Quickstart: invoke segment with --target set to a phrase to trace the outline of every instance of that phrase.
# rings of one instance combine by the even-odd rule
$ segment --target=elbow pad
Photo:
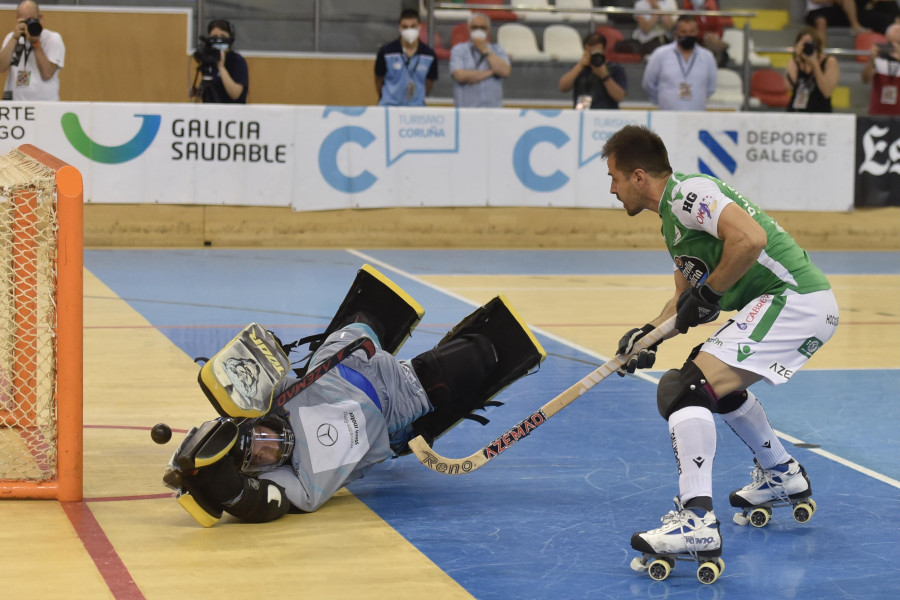
[[[276,520],[288,512],[291,507],[283,488],[270,481],[247,477],[243,477],[243,489],[240,495],[224,507],[225,511],[237,518],[244,521],[261,523]]]

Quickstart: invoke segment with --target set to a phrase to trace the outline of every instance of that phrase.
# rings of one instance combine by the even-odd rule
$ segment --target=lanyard
[[[409,57],[403,52],[402,57],[406,70],[410,80],[413,81],[413,74],[418,66],[421,55],[417,53],[415,56],[416,62],[411,69],[410,65],[412,61],[411,57]]]
[[[674,51],[677,57],[679,65],[684,78],[686,80],[694,65],[697,54],[697,52],[693,50],[689,61],[685,68],[684,60],[682,56],[680,51],[676,48]]]
[[[479,52],[474,46],[470,46],[470,52],[472,57],[475,62],[475,70],[478,70],[480,66],[485,59],[486,55]],[[479,56],[476,60],[476,53]]]

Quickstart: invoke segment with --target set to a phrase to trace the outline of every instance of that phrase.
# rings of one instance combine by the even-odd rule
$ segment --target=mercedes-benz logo
[[[324,423],[317,428],[317,438],[320,443],[325,446],[331,446],[335,444],[338,438],[338,431],[332,424]]]

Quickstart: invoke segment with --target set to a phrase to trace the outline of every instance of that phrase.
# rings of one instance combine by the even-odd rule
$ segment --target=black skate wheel
[[[804,502],[794,505],[793,510],[793,516],[796,521],[800,523],[807,523],[813,515],[815,510],[811,504]]]
[[[757,528],[761,528],[767,525],[771,516],[770,510],[765,508],[755,508],[749,514],[749,520],[750,524]]]
[[[717,563],[711,562],[705,562],[700,564],[697,571],[697,577],[700,582],[707,585],[715,582],[718,578],[721,572],[721,571]]]
[[[649,564],[648,569],[648,573],[651,578],[656,581],[663,581],[668,577],[671,571],[670,563],[664,559],[656,559]]]

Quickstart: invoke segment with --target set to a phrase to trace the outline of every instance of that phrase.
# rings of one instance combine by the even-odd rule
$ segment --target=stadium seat
[[[607,15],[600,13],[595,14],[581,13],[559,13],[564,22],[579,23],[589,23],[592,19],[595,24],[602,24],[608,21]],[[580,9],[594,9],[592,0],[556,0],[555,5],[557,8]]]
[[[717,72],[717,84],[715,92],[710,96],[709,100],[711,104],[716,104],[739,107],[743,105],[744,96],[743,81],[740,74],[732,70],[720,68]],[[759,106],[761,103],[759,99],[750,97],[749,106]]]
[[[515,13],[519,20],[529,21],[552,22],[558,22],[562,21],[562,16],[548,10],[536,11],[517,11]],[[513,4],[518,8],[524,7],[526,8],[547,9],[552,8],[548,0],[514,0]]]
[[[603,34],[607,41],[606,48],[606,54],[607,60],[621,64],[634,63],[640,63],[642,59],[641,55],[637,53],[625,53],[616,51],[615,47],[618,42],[624,41],[624,34],[616,28],[611,26],[601,25],[596,27],[596,32]]]
[[[440,35],[439,31],[435,30],[435,38],[433,50],[434,50],[436,55],[439,60],[448,60],[450,56],[450,50],[443,47],[441,35]],[[420,28],[420,41],[426,44],[428,43],[428,27],[427,22],[422,22]]]
[[[568,25],[558,24],[554,24],[546,27],[543,34],[543,45],[544,53],[548,55],[552,60],[577,62],[583,56],[584,50],[581,37],[577,31],[572,27]]]
[[[758,98],[762,103],[769,107],[776,108],[785,108],[790,101],[791,95],[781,73],[775,69],[763,68],[753,72],[751,79],[750,93],[751,97]]]
[[[509,10],[491,9],[478,9],[474,12],[482,12],[488,15],[493,22],[505,22],[516,21],[518,17],[515,13]],[[492,5],[496,5],[509,4],[501,0],[467,0],[469,5],[479,4]]]
[[[451,48],[459,43],[461,43],[469,41],[469,31],[467,23],[459,23],[452,28],[451,35]]]
[[[461,9],[435,9],[434,14],[436,21],[462,21],[467,22],[472,11]],[[420,0],[419,5],[419,13],[423,22],[428,21],[428,12],[427,8],[428,4],[425,0]]]
[[[858,51],[864,51],[868,53],[872,47],[878,44],[885,44],[887,41],[883,35],[876,32],[864,32],[857,35],[855,41],[855,49]],[[869,55],[869,54],[856,56],[856,62],[864,63],[868,61]]]
[[[728,50],[728,54],[737,66],[742,66],[744,62],[744,33],[742,29],[732,29],[724,29],[722,40],[729,45]],[[755,49],[755,45],[751,37],[749,40],[749,61],[751,66],[756,67],[767,67],[771,66],[771,59],[756,54]]]
[[[539,49],[536,36],[530,27],[516,23],[505,23],[497,28],[497,43],[502,47],[512,60],[519,61],[546,61],[550,58]]]

